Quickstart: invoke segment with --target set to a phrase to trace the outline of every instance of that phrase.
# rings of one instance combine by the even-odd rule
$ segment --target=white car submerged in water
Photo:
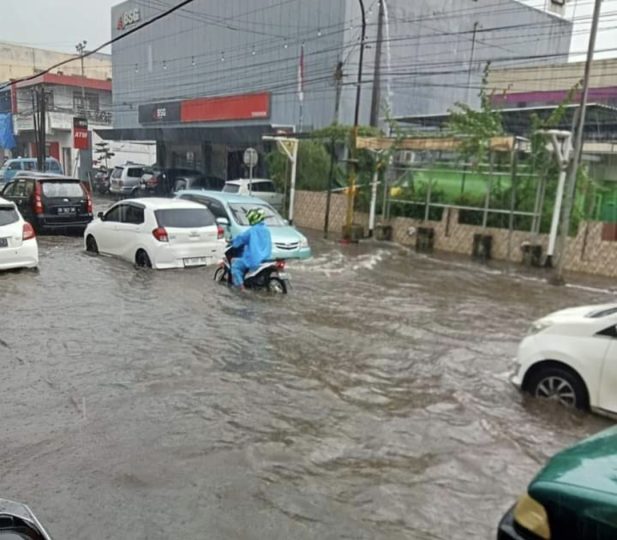
[[[576,307],[555,312],[534,322],[519,347],[515,369],[510,379],[515,386],[537,397],[556,400],[564,405],[581,409],[590,409],[601,414],[617,415],[617,303],[604,305]]]

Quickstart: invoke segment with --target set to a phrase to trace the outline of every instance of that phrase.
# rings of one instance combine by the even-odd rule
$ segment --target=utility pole
[[[80,56],[81,68],[82,86],[81,84],[82,102],[82,106],[84,115],[86,111],[86,104],[85,85],[84,81],[85,77],[84,56],[85,49],[87,44],[86,40],[81,41],[83,42],[78,43],[75,47]]]
[[[469,104],[470,95],[471,87],[471,83],[475,53],[477,33],[479,25],[479,22],[476,21],[474,24],[472,41],[472,45],[469,64],[467,86],[467,92],[466,103]]]
[[[578,122],[574,144],[574,152],[568,179],[565,198],[564,210],[561,222],[561,234],[559,240],[558,260],[553,281],[559,284],[564,283],[563,274],[566,259],[567,240],[569,233],[571,215],[575,197],[578,168],[580,163],[584,143],[583,139],[590,79],[602,5],[602,0],[595,0],[595,4],[584,75]]]
[[[339,124],[339,118],[340,106],[342,90],[342,84],[344,76],[343,67],[343,62],[339,61],[336,68],[334,76],[335,85],[336,89],[335,99],[334,124]]]
[[[379,5],[377,33],[374,74],[373,79],[373,87],[370,120],[370,125],[374,127],[379,127],[379,115],[381,103],[381,63],[383,40],[384,10],[383,0],[378,0]]]
[[[362,28],[360,48],[355,110],[354,123],[352,138],[352,153],[350,162],[351,168],[351,172],[348,184],[347,210],[345,227],[343,239],[347,241],[353,240],[352,228],[354,210],[355,192],[356,182],[358,173],[357,144],[361,99],[361,93],[363,70],[364,50],[366,38],[366,30],[367,26],[366,19],[366,12],[363,0],[359,0],[362,19]]]

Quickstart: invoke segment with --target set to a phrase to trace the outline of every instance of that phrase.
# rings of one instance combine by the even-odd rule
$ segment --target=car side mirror
[[[97,217],[103,221],[104,221],[104,213],[102,212],[98,212]]]
[[[228,219],[226,218],[221,217],[216,219],[216,223],[221,226],[224,227],[229,227],[230,224]]]
[[[284,219],[283,221],[285,225],[289,226],[290,225],[290,221],[288,219]]]

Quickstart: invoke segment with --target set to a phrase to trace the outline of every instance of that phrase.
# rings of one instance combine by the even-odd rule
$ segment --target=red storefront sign
[[[224,97],[201,98],[183,101],[181,105],[181,122],[185,123],[196,122],[206,122],[225,121],[266,119],[270,117],[270,93],[265,93],[250,94]]]
[[[73,140],[74,148],[81,150],[87,150],[89,147],[88,126],[88,122],[86,118],[77,118],[77,117],[73,119]]]

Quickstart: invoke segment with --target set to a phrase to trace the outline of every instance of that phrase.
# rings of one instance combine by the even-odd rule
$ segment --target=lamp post
[[[352,239],[352,230],[354,207],[355,189],[358,171],[357,146],[357,142],[359,122],[361,99],[361,89],[363,73],[364,49],[366,34],[366,12],[363,0],[359,0],[362,18],[362,28],[357,83],[354,123],[352,137],[352,153],[350,161],[351,167],[351,172],[349,180],[347,203],[347,207],[346,224],[343,237],[348,241]]]

